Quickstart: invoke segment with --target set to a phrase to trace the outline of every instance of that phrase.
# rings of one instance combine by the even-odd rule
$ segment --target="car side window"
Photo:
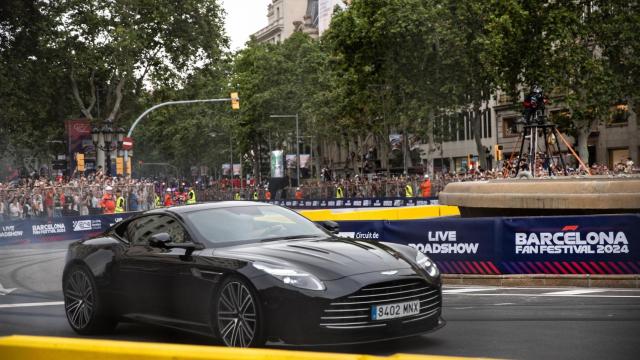
[[[183,243],[191,241],[186,231],[180,223],[174,218],[169,216],[164,215],[160,217],[157,226],[157,232],[164,232],[168,233],[171,237],[171,241],[175,243]]]
[[[173,217],[165,215],[150,215],[135,220],[130,223],[127,229],[127,237],[133,245],[148,245],[152,235],[160,233],[168,233],[171,237],[171,242],[180,243],[190,242],[191,240],[188,234],[181,224]]]
[[[159,221],[160,215],[150,215],[152,216],[147,216],[134,220],[128,225],[127,230],[127,237],[132,245],[149,245],[149,240],[152,235],[161,231],[154,231],[156,226]]]

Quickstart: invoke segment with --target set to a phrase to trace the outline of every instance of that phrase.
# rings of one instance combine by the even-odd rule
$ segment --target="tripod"
[[[536,121],[528,125],[524,125],[524,129],[519,140],[520,144],[520,149],[516,165],[516,178],[527,171],[530,177],[535,177],[537,164],[539,158],[543,160],[549,176],[558,175],[561,171],[563,175],[568,175],[567,170],[558,142],[561,136],[555,124],[550,124]],[[538,155],[538,141],[541,134],[542,136],[544,147],[542,154]],[[554,160],[554,153],[558,153],[559,162]]]

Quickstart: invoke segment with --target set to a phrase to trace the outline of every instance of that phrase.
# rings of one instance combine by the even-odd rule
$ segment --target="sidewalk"
[[[563,287],[567,286],[584,287],[613,288],[640,288],[640,275],[593,275],[589,274],[571,275],[556,275],[546,274],[524,275],[478,275],[456,274],[443,274],[442,278],[444,285],[474,285],[515,287],[536,286],[556,286]]]

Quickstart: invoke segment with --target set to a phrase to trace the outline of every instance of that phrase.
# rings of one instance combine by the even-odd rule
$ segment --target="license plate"
[[[419,314],[420,310],[420,303],[419,299],[414,301],[400,303],[377,305],[372,306],[371,313],[372,320],[382,320],[405,317],[407,316]]]

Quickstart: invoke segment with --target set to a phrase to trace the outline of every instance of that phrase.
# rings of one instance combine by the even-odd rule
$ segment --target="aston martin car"
[[[445,324],[441,316],[441,282],[438,268],[428,257],[412,248],[397,244],[338,237],[336,224],[317,224],[286,208],[255,202],[238,201],[199,204],[151,210],[118,223],[100,236],[70,244],[62,280],[66,315],[70,326],[79,334],[92,334],[111,331],[120,321],[138,321],[216,337],[227,346],[248,347],[261,346],[268,342],[298,345],[342,344],[377,341],[417,335],[437,329]]]

